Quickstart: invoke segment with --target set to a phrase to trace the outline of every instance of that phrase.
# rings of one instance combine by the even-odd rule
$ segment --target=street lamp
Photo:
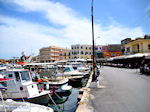
[[[92,29],[92,44],[93,48],[92,46],[93,53],[92,60],[92,65],[93,77],[94,78],[92,78],[94,82],[95,78],[95,51],[94,38],[94,23],[93,10],[93,1],[95,0],[92,0],[91,3],[91,15]]]
[[[95,41],[100,38],[102,37],[98,36],[95,40]],[[96,46],[96,41],[95,44]]]

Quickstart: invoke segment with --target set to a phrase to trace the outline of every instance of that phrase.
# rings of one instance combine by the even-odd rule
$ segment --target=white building
[[[71,58],[74,59],[78,58],[83,59],[91,59],[92,57],[93,51],[92,53],[93,49],[92,51],[92,45],[88,45],[84,44],[83,45],[77,44],[75,45],[71,45]],[[101,47],[101,45],[97,45],[96,47],[95,45],[95,52],[101,52],[102,45]]]

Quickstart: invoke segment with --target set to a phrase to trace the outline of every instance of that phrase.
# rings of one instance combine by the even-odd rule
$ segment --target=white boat
[[[82,72],[77,71],[79,70],[75,70],[70,66],[66,66],[64,69],[63,75],[66,76],[85,76],[86,74]]]
[[[66,77],[70,80],[69,81],[77,82],[75,81],[81,81],[83,77],[84,78],[86,75],[86,73],[80,72],[77,70],[75,70],[71,67],[73,66],[67,65],[63,66],[62,65],[63,71],[62,73],[57,73],[56,76],[61,77]]]
[[[70,91],[71,91],[72,87],[73,86],[69,86],[68,83],[69,82],[68,78],[59,78],[59,77],[54,79],[50,78],[46,79],[42,79],[42,81],[38,84],[45,86],[41,88],[44,88],[46,90],[52,90],[57,93],[64,93]]]
[[[48,107],[36,104],[34,104],[26,102],[18,102],[11,100],[7,100],[5,101],[0,101],[0,112],[54,112],[53,109]]]
[[[87,75],[89,75],[90,71],[90,68],[89,68],[81,65],[77,67],[77,70],[80,72],[82,72],[86,74]]]
[[[7,70],[5,74],[5,78],[9,79],[13,79],[14,80],[9,80],[5,82],[6,84],[7,89],[4,93],[4,99],[12,99],[18,101],[23,100],[28,101],[33,103],[42,104],[46,104],[48,103],[50,99],[49,95],[53,93],[49,91],[46,91],[42,90],[40,92],[37,85],[34,81],[33,83],[29,72],[30,71],[23,69],[9,69],[11,70]]]

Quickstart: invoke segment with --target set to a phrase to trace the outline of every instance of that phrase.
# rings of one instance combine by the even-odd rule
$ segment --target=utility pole
[[[95,51],[94,38],[94,23],[93,10],[93,0],[92,0],[91,5],[91,14],[92,28],[92,44],[93,48],[92,46],[93,53],[92,60],[92,67],[93,75],[93,79],[95,76]]]

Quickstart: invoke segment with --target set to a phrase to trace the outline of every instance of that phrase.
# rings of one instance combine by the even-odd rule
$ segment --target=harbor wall
[[[89,106],[89,100],[91,99],[90,92],[91,89],[89,88],[92,81],[93,72],[91,72],[90,76],[86,85],[86,86],[80,89],[80,92],[84,94],[78,96],[80,97],[77,97],[81,100],[78,102],[78,108],[77,106],[76,112],[93,112],[93,108]]]

